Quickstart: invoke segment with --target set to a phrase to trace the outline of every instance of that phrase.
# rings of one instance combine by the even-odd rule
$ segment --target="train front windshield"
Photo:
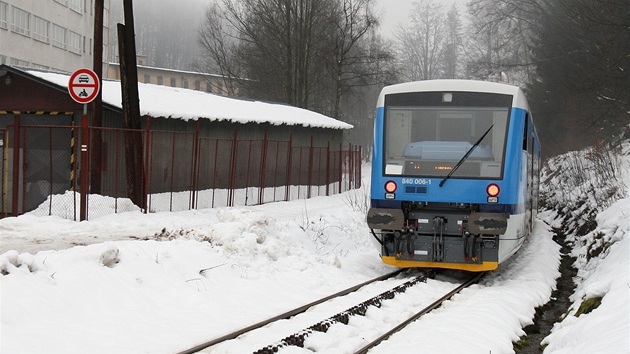
[[[498,179],[502,177],[506,137],[511,108],[512,96],[499,94],[460,92],[417,92],[413,93],[390,94],[385,96],[384,128],[384,171],[385,175],[428,177],[439,178],[451,174],[453,178],[467,178]]]

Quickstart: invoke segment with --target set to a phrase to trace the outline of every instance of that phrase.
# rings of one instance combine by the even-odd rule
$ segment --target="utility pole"
[[[92,126],[97,129],[92,129],[90,167],[91,165],[90,188],[90,193],[101,194],[101,165],[102,143],[102,133],[100,129],[102,126],[102,89],[99,91],[92,104]],[[94,23],[93,66],[93,70],[101,83],[103,83],[102,76],[103,60],[102,62],[103,50],[103,22],[104,0],[95,0]]]
[[[125,24],[117,24],[118,34],[120,66],[121,74],[123,117],[123,125],[126,130],[124,139],[127,188],[127,194],[132,202],[146,211],[146,200],[143,191],[144,172],[143,174],[142,144],[143,140],[141,130],[137,67],[133,10],[132,0],[123,0],[124,16]]]

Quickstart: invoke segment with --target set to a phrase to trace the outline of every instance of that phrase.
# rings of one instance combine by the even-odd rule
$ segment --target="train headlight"
[[[394,193],[397,189],[397,184],[393,181],[389,181],[385,183],[385,190],[387,193],[385,194],[385,198],[388,199],[393,199],[395,198],[395,194]]]
[[[498,196],[500,192],[500,187],[496,184],[491,184],[487,186],[486,191],[488,195],[487,202],[490,203],[498,203]]]

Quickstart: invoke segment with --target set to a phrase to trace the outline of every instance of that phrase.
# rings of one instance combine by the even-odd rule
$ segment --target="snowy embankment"
[[[544,353],[630,353],[630,197],[630,141],[626,140],[616,151],[604,151],[593,149],[571,153],[554,158],[546,165],[556,167],[546,169],[543,179],[546,183],[543,192],[547,204],[555,208],[539,215],[553,226],[566,232],[573,247],[572,256],[577,259],[574,265],[578,270],[575,292],[570,299],[573,304],[564,318],[554,326],[551,334],[543,342],[546,346]]]
[[[107,215],[82,222],[28,215],[0,220],[2,254],[0,258],[2,300],[0,350],[3,354],[22,353],[173,353],[290,309],[392,270],[381,263],[371,244],[364,213],[364,192],[351,191],[340,195],[257,206],[143,214],[136,211]],[[521,251],[481,283],[465,290],[445,305],[394,336],[374,351],[379,353],[421,350],[425,353],[465,352],[472,353],[511,353],[513,342],[525,333],[521,328],[533,322],[535,308],[549,301],[558,273],[559,249],[548,226],[539,221]],[[575,353],[599,344],[598,349],[611,348],[612,352],[628,352],[628,215],[627,203],[619,201],[600,214],[597,227],[589,233],[591,240],[617,240],[595,256],[579,258],[580,276],[573,310],[548,339],[547,351]],[[590,313],[577,317],[572,315],[584,298],[603,294],[602,304]],[[358,338],[361,333],[374,331],[374,323],[357,320],[340,332]],[[233,341],[225,352],[246,352],[259,348],[245,346],[244,341]],[[540,216],[556,227],[562,222],[558,215],[548,212]],[[368,315],[380,319],[383,328],[391,324],[388,316],[368,311]],[[331,348],[323,352],[336,353],[350,352],[349,348]],[[306,349],[292,348],[282,352],[307,353]],[[324,345],[316,340],[309,345],[316,348]],[[585,254],[587,250],[576,248],[576,255]]]

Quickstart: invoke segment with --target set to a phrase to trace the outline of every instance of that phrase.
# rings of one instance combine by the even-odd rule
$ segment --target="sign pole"
[[[83,104],[83,109],[81,135],[81,157],[80,180],[80,221],[87,220],[87,197],[90,190],[88,177],[89,173],[89,157],[88,153],[89,137],[87,106],[88,103],[92,102],[100,91],[100,81],[97,75],[91,69],[83,68],[74,72],[70,77],[68,84],[68,91],[72,99],[78,103]]]
[[[80,188],[80,221],[83,221],[87,219],[87,195],[89,191],[88,184],[88,174],[89,170],[88,155],[88,127],[87,104],[83,104],[82,126],[81,143],[81,158],[80,181],[81,179]]]

